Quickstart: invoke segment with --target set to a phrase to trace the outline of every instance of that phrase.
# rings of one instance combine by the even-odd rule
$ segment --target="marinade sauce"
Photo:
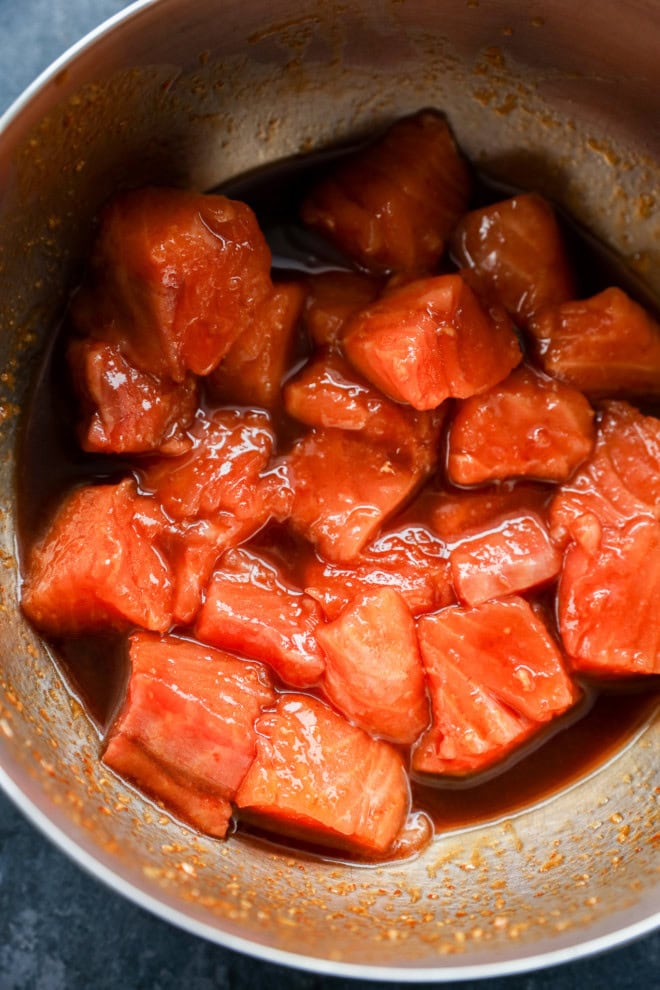
[[[412,781],[413,807],[427,813],[440,832],[465,827],[504,817],[556,794],[600,766],[624,747],[651,717],[660,703],[660,677],[596,685],[583,681],[584,697],[578,706],[508,760],[477,777],[455,780]],[[68,372],[64,355],[67,319],[54,339],[36,379],[24,429],[18,469],[19,541],[23,554],[40,537],[62,495],[79,484],[125,477],[129,465],[119,457],[84,454],[77,445],[75,434],[76,407],[68,389]],[[355,149],[351,148],[292,159],[243,175],[214,191],[250,204],[271,247],[275,276],[293,277],[350,266],[334,248],[299,224],[298,207],[308,188],[343,155]],[[124,637],[110,633],[50,643],[50,647],[73,692],[80,698],[102,735],[108,729],[122,699],[129,671]],[[646,293],[636,292],[635,280],[620,268],[612,254],[559,215],[582,296],[591,295],[611,284],[619,284],[648,307],[651,302]],[[471,205],[476,208],[519,191],[492,185],[479,177]],[[271,551],[282,559],[291,552],[293,542],[276,527],[258,542],[269,543]],[[305,357],[306,342],[300,341],[298,361]],[[275,424],[287,435],[292,423]],[[410,852],[404,841],[400,856]],[[642,410],[659,415],[658,407]]]

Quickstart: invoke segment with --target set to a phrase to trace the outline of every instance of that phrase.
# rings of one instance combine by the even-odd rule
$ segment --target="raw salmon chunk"
[[[520,195],[465,214],[456,227],[451,240],[452,255],[460,267],[467,269],[470,284],[477,288],[479,294],[499,302],[519,325],[525,326],[531,317],[545,307],[563,303],[575,296],[574,281],[555,214],[549,204],[537,193]]]
[[[257,755],[238,792],[236,802],[243,813],[267,827],[271,825],[280,832],[320,844],[372,856],[383,855],[389,850],[404,824],[409,806],[409,789],[402,757],[389,743],[373,739],[316,699],[307,696],[290,694],[279,697],[274,712],[265,713],[257,722]]]
[[[392,399],[410,404],[417,410],[433,409],[449,397],[465,398],[482,392],[503,380],[520,361],[522,356],[517,338],[509,321],[485,310],[460,275],[444,275],[413,281],[393,291],[352,319],[345,332],[344,349],[349,361],[370,381]]]
[[[163,632],[171,624],[173,604],[173,576],[157,545],[166,521],[158,505],[151,499],[137,494],[134,482],[125,481],[117,485],[90,486],[75,490],[61,505],[45,535],[34,547],[26,563],[22,605],[28,617],[41,631],[54,636],[63,636],[106,628],[124,629],[136,625]]]
[[[473,608],[453,606],[418,619],[420,649],[429,684],[433,722],[413,752],[413,770],[423,773],[459,775],[483,769],[501,759],[544,724],[567,710],[577,700],[578,691],[565,670],[561,654],[545,626],[525,600],[513,597],[506,600],[489,602]]]
[[[133,741],[127,734],[111,739],[108,753],[104,754],[104,762],[116,773],[133,784],[176,816],[201,832],[217,838],[224,838],[231,826],[232,810],[231,802],[209,787],[202,789],[183,774],[179,775],[174,768],[166,768],[146,751],[140,743]]]
[[[599,430],[599,442],[591,464],[600,462],[604,465],[609,461],[625,489],[642,506],[656,518],[660,518],[660,419],[654,416],[645,416],[629,403],[617,402],[601,403],[603,415]],[[621,500],[611,491],[612,499],[621,505]],[[575,485],[580,484],[576,479],[572,479]]]
[[[376,534],[381,525],[409,499],[428,473],[410,465],[407,459],[395,459],[381,446],[344,430],[322,429],[311,431],[295,443],[287,458],[288,473],[295,493],[289,523],[293,530],[310,541],[322,556],[331,561],[352,560]]]
[[[543,521],[536,514],[524,509],[520,515],[502,518],[485,532],[467,538],[452,549],[450,557],[452,578],[459,600],[473,607],[493,598],[500,598],[543,585],[558,576],[562,563],[562,555],[552,544]]]
[[[379,294],[382,281],[366,273],[343,271],[328,271],[309,276],[306,281],[306,294],[303,315],[303,323],[312,342],[319,346],[335,347],[340,343],[344,329],[350,317],[374,301]]]
[[[74,338],[69,345],[68,356],[74,388],[81,402],[80,444],[85,451],[121,454],[136,454],[156,452],[169,455],[181,453],[191,444],[184,431],[192,422],[197,406],[197,383],[191,375],[179,383],[133,367],[123,355],[119,347],[89,338]]]
[[[660,522],[641,517],[619,527],[601,526],[596,517],[587,513],[576,521],[571,528],[572,541],[566,549],[558,596],[558,620],[561,637],[574,669],[593,675],[609,677],[643,674],[660,674]]]
[[[483,394],[463,400],[458,406],[449,430],[447,468],[450,481],[462,485],[471,485],[517,477],[531,477],[541,480],[561,482],[566,480],[591,452],[595,438],[594,413],[588,401],[578,390],[535,372],[526,365],[515,369],[509,377]]]
[[[200,410],[188,433],[192,449],[177,457],[148,460],[138,471],[142,490],[154,495],[174,520],[217,517],[220,513],[228,513],[240,520],[252,519],[254,532],[271,518],[281,519],[287,515],[291,503],[292,493],[282,466],[271,461],[275,439],[269,415],[264,411],[222,407],[207,415]]]
[[[284,387],[284,404],[289,415],[310,426],[342,429],[359,432],[365,437],[381,443],[396,456],[410,456],[413,462],[425,470],[433,469],[437,461],[441,427],[444,419],[444,411],[419,412],[388,399],[372,385],[362,379],[341,356],[335,353],[323,353],[310,360]]]
[[[188,625],[196,615],[215,564],[222,553],[247,539],[255,531],[252,519],[240,520],[228,512],[214,520],[198,519],[174,523],[153,498],[139,494],[133,481],[127,480],[117,485],[104,485],[78,489],[63,504],[42,541],[34,549],[27,563],[23,595],[24,608],[35,624],[54,635],[67,635],[107,628],[125,629],[135,625],[162,632],[172,625]]]
[[[402,596],[391,587],[383,587],[353,599],[336,620],[317,628],[316,636],[326,656],[326,669],[322,685],[333,704],[355,724],[373,734],[401,744],[412,744],[429,723],[429,715],[424,676],[413,617]]]
[[[241,520],[228,513],[222,513],[215,520],[199,519],[177,524],[168,524],[157,539],[156,545],[171,569],[174,591],[172,610],[172,624],[186,626],[192,623],[202,603],[206,589],[216,564],[226,551],[238,546],[254,534],[254,522],[249,519]]]
[[[560,633],[574,669],[605,677],[660,672],[660,420],[643,415],[625,402],[606,402],[594,454],[571,481],[560,489],[550,508],[551,533],[565,554],[558,595],[558,618]]]
[[[593,516],[600,526],[620,526],[644,516],[660,520],[660,420],[642,414],[628,403],[617,401],[604,403],[594,453],[574,476],[560,488],[550,507],[549,517],[553,539],[563,548],[570,536],[573,524],[587,513]]]
[[[434,111],[424,111],[394,123],[379,141],[337,165],[330,176],[317,185],[303,204],[302,219],[308,225],[322,232],[352,259],[370,271],[404,271],[427,272],[436,265],[443,253],[448,235],[467,206],[470,190],[469,172],[457,148],[445,119]]]
[[[495,526],[505,516],[516,517],[527,511],[542,513],[556,491],[556,487],[529,482],[514,482],[508,481],[478,490],[466,491],[439,491],[431,493],[425,500],[426,509],[432,529],[448,544],[454,544],[462,541],[467,536],[478,534]]]
[[[534,732],[537,727],[535,722],[512,710],[493,694],[474,682],[471,676],[463,671],[460,665],[447,658],[442,664],[430,658],[433,647],[426,645],[425,663],[431,699],[432,715],[432,726],[421,738],[413,753],[412,766],[413,773],[449,776],[462,776],[488,768],[526,741]]]
[[[409,524],[382,534],[367,546],[352,563],[343,564],[326,561],[313,554],[304,567],[304,583],[306,592],[319,601],[326,616],[335,619],[352,598],[365,593],[376,593],[379,588],[391,588],[401,595],[414,616],[455,602],[446,545],[423,526]]]
[[[315,684],[321,677],[325,664],[314,634],[323,615],[316,601],[284,581],[275,565],[250,551],[238,549],[227,552],[214,572],[206,592],[205,600],[196,622],[195,631],[198,638],[215,645],[268,663],[286,683],[296,687],[305,687]]]
[[[562,303],[540,312],[530,324],[530,331],[536,340],[541,363],[548,373],[579,388],[588,395],[596,398],[608,396],[655,397],[660,396],[660,325],[648,312],[619,288],[611,287],[589,299]]]
[[[222,197],[166,188],[147,188],[118,195],[105,210],[91,260],[91,281],[74,302],[73,317],[79,332],[118,346],[134,367],[181,382],[191,372],[202,376],[212,371],[242,333],[251,327],[257,307],[272,290],[269,250],[252,211],[245,204]]]
[[[231,803],[256,753],[255,721],[263,708],[273,703],[274,696],[267,669],[260,664],[243,661],[211,648],[185,640],[139,632],[130,637],[130,677],[123,706],[109,734],[103,758],[107,765],[146,791],[153,798],[165,800],[178,816],[204,831],[217,836],[225,835],[231,811]]]
[[[216,368],[208,377],[207,388],[213,398],[224,403],[271,408],[279,402],[281,382],[291,357],[295,331],[304,300],[304,290],[301,283],[289,282],[274,286],[272,293],[257,306],[252,323],[238,338]]]

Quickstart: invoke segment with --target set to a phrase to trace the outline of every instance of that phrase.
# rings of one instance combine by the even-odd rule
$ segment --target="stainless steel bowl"
[[[617,252],[625,269],[651,291],[660,292],[660,231],[656,198],[660,189],[660,23],[656,4],[606,1],[578,8],[572,3],[459,0],[326,3],[309,0],[145,0],[96,32],[43,76],[4,118],[0,135],[0,461],[1,473],[0,568],[0,779],[11,798],[56,842],[101,879],[160,916],[209,939],[269,959],[323,972],[397,980],[444,980],[510,973],[580,956],[648,932],[660,922],[660,880],[657,867],[660,719],[651,720],[613,760],[560,795],[510,817],[441,837],[413,862],[362,868],[305,858],[238,839],[223,844],[198,836],[160,813],[98,764],[98,734],[40,641],[22,619],[17,603],[15,459],[22,412],[39,355],[54,329],[89,248],[94,216],[102,202],[121,184],[157,181],[209,188],[256,165],[361,134],[392,118],[429,104],[446,110],[463,148],[491,177],[541,189]]]

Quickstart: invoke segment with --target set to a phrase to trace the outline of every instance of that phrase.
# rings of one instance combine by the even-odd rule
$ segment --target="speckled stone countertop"
[[[276,990],[359,990],[375,984],[286,970],[279,966],[263,963],[206,942],[168,925],[114,894],[67,859],[21,816],[6,797],[0,794],[0,990],[72,990],[116,988],[123,990],[156,990],[267,987]],[[42,69],[87,32],[128,5],[120,0],[0,0],[0,111],[4,111]],[[534,973],[485,981],[494,990],[547,990],[558,986],[566,990],[613,987],[623,990],[653,990],[660,987],[660,931],[623,947],[591,958]],[[440,985],[467,989],[485,986],[483,980]]]

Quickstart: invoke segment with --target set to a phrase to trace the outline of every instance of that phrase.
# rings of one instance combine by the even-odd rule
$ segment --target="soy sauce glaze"
[[[660,677],[597,687],[584,683],[585,697],[578,708],[533,740],[526,750],[477,778],[412,782],[414,807],[428,814],[439,831],[467,827],[506,816],[547,798],[579,780],[617,753],[651,717],[660,703]],[[41,534],[54,508],[66,493],[82,483],[115,480],[127,474],[129,465],[117,457],[90,455],[80,451],[75,440],[75,402],[70,397],[63,345],[68,331],[66,321],[45,358],[37,380],[24,426],[18,469],[19,541],[23,553]],[[272,251],[275,278],[298,277],[327,270],[352,267],[336,250],[298,223],[298,205],[308,187],[351,148],[283,161],[240,177],[213,191],[247,202],[255,211]],[[109,635],[67,640],[50,645],[73,692],[80,698],[102,735],[108,729],[122,698],[129,672],[124,637]],[[612,252],[559,215],[578,278],[579,294],[585,296],[617,283],[649,306],[648,294],[635,293],[636,279],[621,268]],[[295,541],[280,527],[270,527],[256,538],[259,547],[286,564],[295,550]],[[478,179],[472,206],[484,205],[519,192]],[[423,833],[418,817],[412,821],[410,842],[405,838],[395,855],[405,856],[415,849],[414,835]],[[288,437],[301,428],[284,417],[278,428]],[[239,828],[258,842],[264,833],[239,823]],[[308,346],[301,340],[296,361],[303,361]],[[644,411],[658,415],[660,409],[647,407]]]

